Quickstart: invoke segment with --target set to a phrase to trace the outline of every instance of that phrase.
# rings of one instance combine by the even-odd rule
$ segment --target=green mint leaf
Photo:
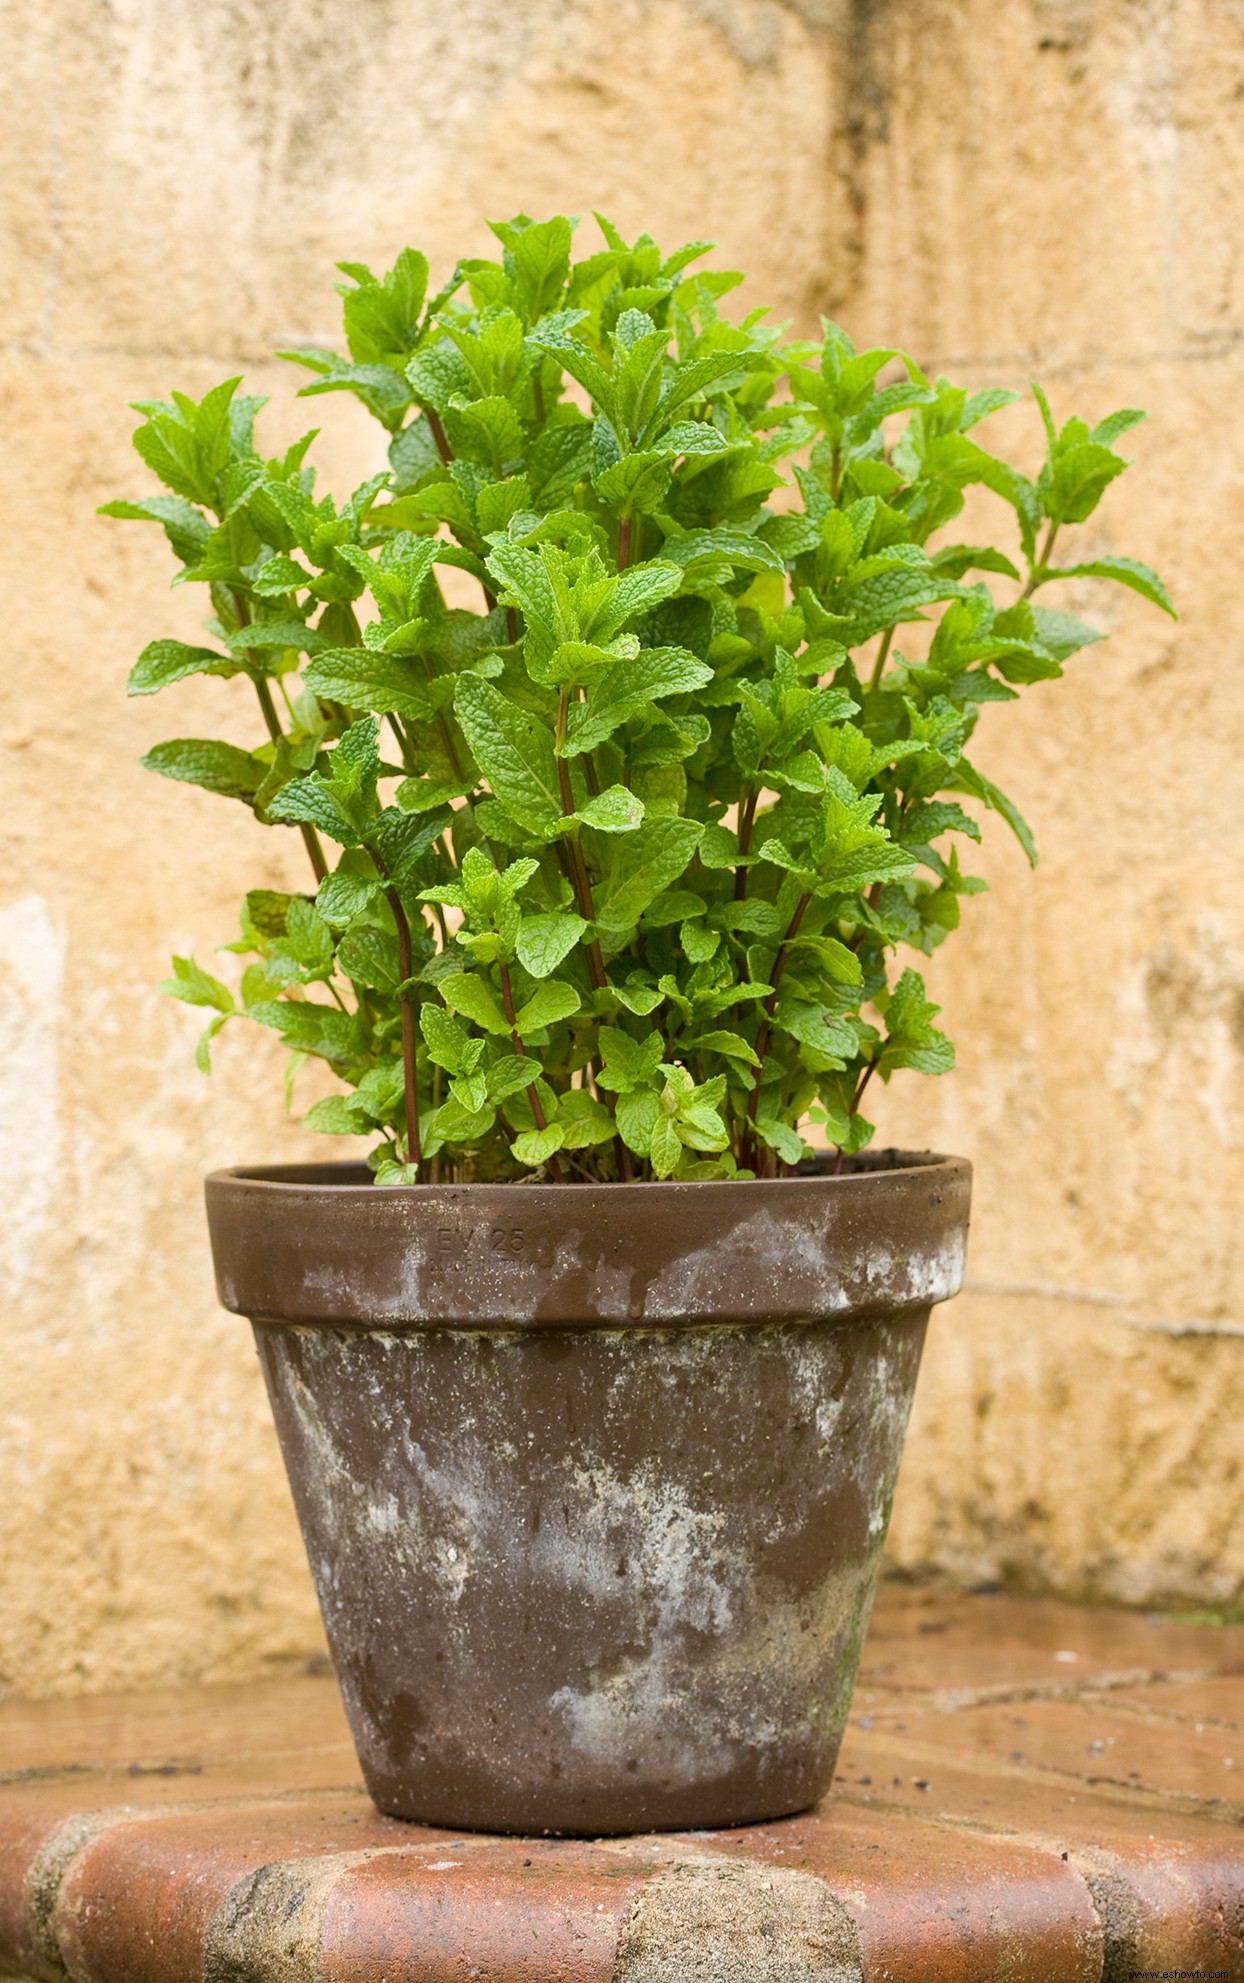
[[[457,678],[454,709],[472,753],[496,798],[519,824],[540,837],[550,837],[561,825],[561,806],[552,733],[541,720],[508,699],[489,683],[470,673]]]
[[[510,1146],[511,1151],[517,1162],[530,1168],[539,1168],[563,1146],[565,1130],[559,1122],[554,1122],[541,1129],[535,1129],[522,1133],[514,1139]]]
[[[113,501],[100,506],[97,513],[103,516],[131,520],[151,520],[160,523],[175,555],[186,565],[197,564],[212,529],[201,510],[181,498],[170,496],[156,496],[137,501]]]
[[[363,648],[347,648],[316,655],[303,674],[307,687],[320,697],[342,703],[345,707],[383,714],[392,713],[416,721],[433,721],[439,711],[426,674],[420,664]]]
[[[439,988],[447,1006],[494,1035],[507,1035],[510,1030],[509,1024],[493,991],[483,978],[475,974],[462,973],[441,977]]]
[[[331,1095],[316,1102],[303,1118],[303,1127],[324,1133],[358,1135],[367,1134],[373,1126],[373,1120],[369,1111],[354,1095]]]
[[[548,980],[538,985],[532,996],[517,1009],[514,1028],[522,1039],[576,1014],[580,1008],[580,997],[574,987],[558,980]]]
[[[604,928],[623,930],[635,924],[651,902],[682,875],[699,842],[702,830],[699,822],[676,818],[660,818],[646,822],[638,831],[620,838],[610,861],[609,870],[596,895],[597,922]]]
[[[231,993],[222,982],[203,970],[192,958],[174,956],[172,960],[174,976],[162,982],[157,989],[188,1004],[213,1008],[228,1017],[237,1009]]]
[[[738,1060],[751,1067],[759,1067],[761,1063],[753,1047],[739,1035],[728,1031],[712,1030],[687,1041],[686,1052],[717,1052],[732,1060]]]
[[[1093,577],[1110,579],[1129,588],[1159,606],[1173,618],[1179,618],[1166,587],[1154,570],[1141,562],[1121,557],[1102,557],[1090,562],[1047,572],[1048,579],[1068,577]]]
[[[582,938],[588,926],[579,915],[568,912],[544,915],[524,915],[516,942],[518,959],[532,977],[542,980],[558,969]]]
[[[1037,865],[1038,855],[1031,829],[1014,803],[993,783],[965,759],[960,759],[953,787],[979,799],[990,809],[998,813],[1009,825],[1032,867]]]
[[[200,673],[229,677],[239,672],[239,665],[213,650],[193,646],[171,639],[162,639],[151,643],[143,649],[128,678],[127,693],[132,696],[151,694],[175,682]]]
[[[619,660],[590,688],[586,703],[574,704],[569,713],[565,755],[571,757],[594,749],[650,703],[670,695],[689,693],[711,682],[714,671],[687,650],[672,648],[647,648],[629,660]]]
[[[658,1113],[653,1122],[648,1142],[648,1154],[657,1178],[670,1177],[677,1168],[682,1156],[682,1141],[675,1123],[666,1115]]]
[[[266,775],[267,766],[254,755],[222,742],[199,739],[176,739],[153,747],[141,760],[144,767],[164,777],[200,786],[206,790],[249,802],[253,800]]]
[[[644,801],[626,787],[616,785],[583,803],[578,809],[575,818],[599,831],[613,834],[634,832],[642,823],[645,815]]]

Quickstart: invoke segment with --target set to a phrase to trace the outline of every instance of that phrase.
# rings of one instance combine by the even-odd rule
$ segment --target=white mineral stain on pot
[[[708,1313],[719,1307],[737,1309],[739,1280],[750,1279],[757,1258],[772,1264],[766,1286],[757,1288],[755,1302],[766,1304],[794,1274],[806,1280],[819,1313],[829,1315],[850,1305],[840,1281],[837,1262],[828,1257],[827,1234],[823,1228],[812,1229],[763,1208],[738,1222],[725,1245],[717,1243],[685,1253],[678,1260],[667,1263],[649,1284],[644,1310],[646,1320],[680,1321],[686,1313]]]
[[[551,1345],[521,1332],[291,1331],[300,1348],[271,1337],[271,1363],[305,1451],[304,1477],[316,1505],[318,1584],[340,1668],[374,1659],[371,1604],[360,1604],[358,1559],[371,1552],[361,1590],[389,1582],[388,1632],[380,1670],[399,1683],[403,1605],[425,1650],[429,1618],[467,1705],[482,1694],[476,1626],[481,1597],[499,1587],[539,1592],[548,1611],[600,1621],[594,1667],[549,1675],[546,1702],[554,1739],[587,1778],[602,1763],[623,1771],[639,1749],[681,1776],[722,1776],[759,1748],[777,1753],[804,1739],[809,1715],[823,1726],[842,1718],[834,1662],[872,1581],[915,1370],[912,1318],[881,1318],[861,1332],[800,1326],[607,1330],[565,1341],[565,1382],[554,1386],[539,1429],[544,1464],[533,1474],[530,1376]],[[758,1394],[756,1357],[780,1373],[771,1438],[801,1424],[805,1445],[791,1501],[759,1510],[748,1535],[713,1496],[712,1431],[719,1399],[736,1411]],[[789,1596],[764,1566],[763,1550],[797,1539],[809,1505],[855,1484],[867,1541],[860,1559]],[[624,1464],[602,1452],[652,1399],[680,1386],[702,1421],[685,1447]],[[352,1696],[352,1715],[361,1754],[378,1773],[392,1765],[383,1698],[369,1680],[366,1700]],[[354,1386],[381,1470],[366,1483],[351,1472],[347,1425],[334,1432],[345,1386]],[[584,1386],[608,1404],[578,1435],[562,1411]],[[762,1718],[755,1710],[754,1675],[769,1670],[781,1709]],[[481,1747],[507,1754],[502,1734],[481,1729]],[[422,1416],[424,1396],[439,1398],[434,1421]],[[411,1666],[409,1683],[419,1693],[423,1668]],[[532,1491],[545,1518],[532,1528]]]
[[[395,1533],[399,1522],[399,1511],[396,1499],[392,1495],[380,1500],[369,1500],[367,1504],[367,1519],[377,1534],[385,1535]]]

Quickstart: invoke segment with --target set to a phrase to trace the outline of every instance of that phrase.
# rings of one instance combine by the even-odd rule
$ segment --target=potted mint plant
[[[918,970],[979,887],[958,854],[996,812],[1036,859],[1025,820],[973,758],[981,710],[1052,678],[1098,634],[1037,596],[1068,576],[1111,578],[1171,611],[1161,580],[1140,563],[1066,549],[1124,465],[1115,445],[1140,414],[1056,426],[1039,391],[1046,459],[1033,481],[973,436],[1015,393],[962,391],[890,348],[857,352],[840,327],[792,343],[755,310],[733,323],[722,307],[739,276],[700,270],[703,242],[669,255],[600,221],[604,245],[574,260],[572,221],[498,223],[499,260],[465,260],[431,297],[425,257],[407,249],[385,276],[342,263],[347,353],[298,349],[307,395],[352,392],[387,431],[389,462],[341,505],[315,490],[308,433],[273,458],[256,448],[256,402],[230,380],[202,398],[142,403],[136,449],[167,490],[106,511],[161,523],[187,581],[211,592],[206,644],[156,639],[134,665],[130,693],[145,696],[197,673],[246,679],[260,708],[254,737],[158,742],[146,764],[244,806],[305,850],[305,887],[247,893],[228,981],[178,957],[167,990],[210,1015],[197,1055],[236,1021],[258,1023],[336,1077],[307,1126],[371,1141],[366,1162],[233,1170],[208,1180],[208,1207],[222,1300],[252,1318],[339,1676],[369,1787],[385,1811],[450,1825],[584,1832],[743,1822],[802,1808],[829,1785],[872,1593],[927,1316],[961,1282],[970,1172],[955,1158],[870,1153],[869,1084],[953,1064]],[[965,489],[994,496],[1008,547],[955,541]]]

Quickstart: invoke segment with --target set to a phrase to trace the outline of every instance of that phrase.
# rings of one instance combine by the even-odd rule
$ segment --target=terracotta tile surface
[[[1244,1678],[1232,1676],[1187,1683],[1166,1682],[1119,1690],[1111,1695],[1111,1706],[1134,1708],[1143,1714],[1175,1718],[1195,1723],[1218,1724],[1244,1731]]]
[[[333,1681],[320,1676],[80,1702],[0,1703],[0,1973],[63,1983],[509,1983],[1045,1983],[1118,1983],[1135,1969],[1244,1978],[1244,1633],[1028,1600],[951,1596],[897,1587],[880,1596],[833,1795],[814,1812],[765,1827],[637,1840],[516,1840],[446,1833],[381,1818],[362,1793]]]

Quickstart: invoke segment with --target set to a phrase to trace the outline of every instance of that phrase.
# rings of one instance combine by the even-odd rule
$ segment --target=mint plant
[[[1100,634],[1035,596],[1071,576],[1109,578],[1174,611],[1158,576],[1126,557],[1055,562],[1126,464],[1115,448],[1140,412],[1056,425],[1037,387],[1046,456],[1034,481],[971,437],[1015,393],[963,391],[889,347],[861,352],[830,322],[819,341],[785,341],[759,309],[732,323],[720,307],[741,276],[695,270],[709,243],[664,255],[647,234],[631,244],[602,219],[603,247],[574,261],[572,220],[495,223],[500,259],[463,261],[430,299],[426,258],[408,248],[385,276],[342,263],[347,356],[314,348],[283,353],[314,375],[302,393],[352,392],[388,432],[388,464],[338,507],[306,462],[314,431],[271,458],[255,446],[256,401],[230,379],[198,401],[141,402],[135,448],[168,492],[104,506],[106,515],[158,521],[188,582],[210,590],[209,645],[157,639],[137,658],[128,688],[146,696],[196,673],[249,680],[267,733],[255,744],[180,738],[150,750],[148,767],[246,805],[260,822],[300,834],[310,866],[306,893],[249,892],[232,949],[247,960],[237,990],[182,957],[165,989],[212,1014],[197,1053],[238,1016],[277,1031],[297,1065],[318,1055],[343,1085],[305,1117],[313,1129],[377,1138],[370,1162],[379,1183],[546,1176],[555,1182],[776,1176],[806,1157],[808,1124],[849,1156],[874,1133],[860,1106],[873,1077],[949,1070],[954,1054],[906,952],[928,955],[959,923],[961,900],[985,885],[962,870],[956,843],[980,839],[979,812],[999,813],[1036,862],[1026,821],[968,754],[982,708],[1047,679]],[[945,540],[973,484],[997,497],[1014,550]],[[447,603],[442,577],[468,573],[475,609]]]

